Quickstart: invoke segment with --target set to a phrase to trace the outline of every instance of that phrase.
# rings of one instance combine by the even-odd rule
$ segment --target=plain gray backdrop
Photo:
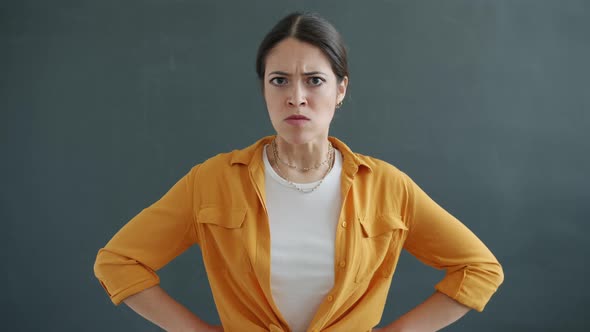
[[[192,166],[218,153],[246,147],[263,136],[273,133],[254,70],[255,53],[261,39],[277,20],[294,10],[318,11],[342,32],[349,49],[351,75],[348,96],[335,117],[330,134],[344,140],[354,151],[386,160],[410,175],[429,195],[474,231],[503,263],[506,280],[482,313],[471,312],[447,331],[589,331],[590,292],[588,286],[590,171],[590,2],[581,0],[313,1],[191,1],[169,0],[121,1],[29,1],[14,1],[0,3],[1,233],[1,329],[8,331],[160,331],[124,306],[114,307],[92,273],[96,253],[129,219],[163,195]],[[159,271],[164,289],[210,323],[219,322],[197,246],[193,248]],[[425,266],[404,252],[394,278],[381,324],[390,322],[428,297],[443,273]]]

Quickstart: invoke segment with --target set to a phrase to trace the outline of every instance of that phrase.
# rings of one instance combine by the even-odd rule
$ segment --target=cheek
[[[279,97],[274,93],[266,93],[268,92],[264,93],[264,98],[266,105],[267,110],[271,121],[272,122],[274,123],[276,119],[278,119],[280,114],[282,110],[281,105],[282,107],[282,104]]]
[[[267,93],[265,96],[266,107],[271,120],[271,122],[279,121],[280,122],[283,118],[285,113],[291,111],[286,105],[286,98],[289,98],[280,92],[282,91],[274,91],[271,93]],[[311,100],[307,104],[313,108]]]
[[[280,103],[280,96],[278,92],[274,89],[271,88],[273,87],[265,87],[264,98],[267,105],[276,105],[279,101]]]
[[[317,106],[328,107],[335,106],[336,101],[336,92],[331,89],[325,89],[321,91],[316,92],[318,93],[314,95],[314,101],[319,105]]]
[[[337,87],[333,85],[332,81],[329,83],[325,83],[322,87],[317,90],[317,95],[322,97],[322,98],[326,100],[330,100],[335,98],[337,94]]]

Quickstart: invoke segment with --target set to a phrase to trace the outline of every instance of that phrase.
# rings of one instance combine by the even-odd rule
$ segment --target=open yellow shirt
[[[225,332],[290,331],[273,300],[270,287],[270,234],[265,202],[262,148],[274,138],[269,136],[244,149],[218,155],[194,167],[158,201],[141,212],[126,224],[98,253],[94,267],[95,274],[113,302],[118,305],[127,297],[160,283],[156,271],[194,244],[200,245],[216,306]],[[368,331],[380,322],[390,285],[402,247],[428,266],[446,270],[446,275],[434,288],[470,308],[481,311],[503,280],[503,271],[497,260],[484,244],[466,227],[432,200],[405,174],[384,161],[354,153],[340,140],[329,136],[331,143],[344,155],[341,180],[342,206],[336,235],[334,287],[320,306],[307,331],[343,332]]]

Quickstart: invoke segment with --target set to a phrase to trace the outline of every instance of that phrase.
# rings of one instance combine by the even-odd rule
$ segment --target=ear
[[[345,97],[348,84],[348,78],[349,77],[345,76],[338,85],[337,88],[337,94],[336,103],[338,103],[342,102]]]

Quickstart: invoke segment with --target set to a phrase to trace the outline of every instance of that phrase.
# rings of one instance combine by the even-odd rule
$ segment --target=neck
[[[279,156],[281,160],[301,168],[306,168],[313,167],[323,162],[328,158],[329,148],[329,142],[327,137],[320,139],[300,144],[293,144],[289,142],[277,135],[276,138],[276,144]]]

